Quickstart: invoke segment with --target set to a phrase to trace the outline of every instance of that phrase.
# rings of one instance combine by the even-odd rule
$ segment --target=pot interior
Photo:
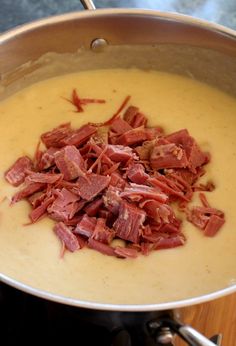
[[[94,13],[78,13],[60,16],[49,19],[39,21],[11,31],[0,38],[1,93],[19,89],[28,84],[39,80],[65,73],[102,68],[124,68],[135,67],[145,69],[151,69],[181,74],[208,83],[232,94],[236,95],[236,38],[233,31],[199,21],[186,16],[165,14],[152,11],[126,10],[99,10]],[[91,44],[96,38],[103,38],[108,42],[108,46],[98,52],[90,50]],[[16,81],[19,86],[14,86]]]
[[[165,15],[150,11],[108,11],[104,10],[93,14],[81,13],[57,17],[26,26],[5,34],[0,40],[1,87],[0,92],[1,98],[5,98],[15,92],[38,81],[57,76],[74,72],[100,69],[123,68],[138,68],[145,71],[154,70],[173,73],[206,83],[235,96],[236,92],[236,37],[229,31],[181,16]],[[12,285],[37,295],[75,305],[98,308],[126,310],[155,310],[175,307],[211,299],[233,291],[235,287],[226,288],[212,294],[177,302],[172,302],[139,306],[105,305],[98,303],[82,302],[77,300],[46,293],[36,289],[32,289],[4,276],[4,280]],[[99,51],[90,49],[92,41],[98,38],[104,38],[109,44]]]

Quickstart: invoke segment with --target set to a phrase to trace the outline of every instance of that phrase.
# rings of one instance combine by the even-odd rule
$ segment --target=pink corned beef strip
[[[62,188],[56,199],[54,199],[53,203],[49,206],[48,207],[48,211],[52,217],[54,219],[58,221],[67,221],[73,218],[78,209],[80,197],[65,188]]]
[[[58,222],[54,227],[54,231],[60,240],[64,243],[66,247],[69,251],[73,252],[81,248],[78,240],[77,239],[76,235],[73,234],[69,227],[64,224],[63,222]]]
[[[139,200],[143,198],[147,198],[149,199],[151,198],[158,201],[163,203],[167,202],[168,198],[168,196],[164,193],[161,192],[159,188],[158,190],[157,188],[139,184],[131,183],[130,182],[130,186],[126,187],[125,188],[123,192],[121,192],[120,196],[123,197],[125,197],[129,199],[132,199],[132,196],[138,196],[139,198]]]
[[[174,168],[185,168],[188,164],[188,160],[187,160],[185,151],[179,147],[172,143],[168,144],[154,146],[150,156],[151,165],[153,169]]]
[[[96,218],[87,216],[87,214],[84,214],[81,220],[77,225],[74,231],[74,233],[79,234],[88,238],[90,238],[92,235],[94,231],[96,224]]]
[[[83,126],[80,129],[76,130],[73,131],[63,138],[61,142],[63,143],[63,146],[69,145],[73,145],[77,147],[84,143],[85,142],[93,135],[97,132],[97,128],[91,125],[88,124]]]
[[[47,148],[54,147],[59,148],[64,146],[64,144],[60,142],[64,139],[64,138],[70,134],[72,130],[71,129],[70,123],[66,123],[59,126],[51,131],[49,131],[41,135],[41,139]]]
[[[205,227],[204,231],[204,235],[210,237],[212,237],[216,235],[216,234],[224,224],[225,223],[225,219],[216,215],[211,215],[208,222]]]
[[[92,200],[95,197],[108,186],[110,181],[110,177],[100,175],[96,174],[95,174],[88,175],[87,179],[83,178],[85,177],[79,177],[78,182],[77,180],[78,188],[78,192],[81,197],[82,198],[88,201]]]
[[[38,167],[40,171],[43,170],[47,169],[54,165],[55,161],[55,154],[59,149],[57,148],[51,147],[44,152],[43,151],[41,158],[40,158],[38,163]]]
[[[148,139],[146,129],[142,126],[134,129],[132,129],[119,136],[116,142],[121,145],[128,146],[136,145]]]
[[[135,164],[130,165],[127,170],[127,175],[130,180],[134,183],[139,184],[145,184],[146,181],[149,177],[150,176],[146,173],[143,165],[139,163],[135,163]]]
[[[69,146],[69,145],[60,150],[60,151],[56,152],[55,157],[55,163],[57,167],[63,175],[65,180],[69,180],[67,181],[73,180],[79,176],[85,176],[85,173],[84,160],[79,151],[75,146]]]
[[[110,244],[112,241],[115,235],[115,232],[107,227],[106,224],[106,220],[103,218],[98,218],[96,223],[94,231],[92,235],[92,238],[96,240],[106,244]]]
[[[138,251],[134,249],[121,247],[115,247],[115,250],[114,251],[117,256],[123,258],[136,258],[138,255]]]
[[[106,154],[111,160],[115,162],[126,161],[132,158],[137,158],[136,154],[133,152],[131,148],[126,146],[120,145],[108,145],[107,147]]]
[[[28,183],[30,184],[26,184],[26,186],[21,190],[16,193],[12,198],[11,204],[13,204],[21,200],[33,195],[35,193],[39,191],[42,191],[47,186],[43,183]]]
[[[121,191],[120,189],[112,186],[109,186],[106,192],[103,196],[103,199],[105,207],[114,214],[117,215],[119,211],[120,204],[122,200],[120,195]]]
[[[142,210],[135,206],[124,201],[122,201],[120,205],[119,211],[119,215],[117,219],[114,224],[114,228],[119,238],[130,241],[134,243],[138,243],[141,232],[141,229],[144,222],[145,221],[146,213]]]
[[[26,156],[24,156],[17,159],[17,160],[5,173],[5,179],[12,185],[17,187],[18,186],[23,183],[26,176],[26,171],[31,169],[33,167],[33,163],[31,159]]]
[[[200,148],[193,137],[191,137],[186,129],[185,129],[178,131],[165,137],[165,139],[172,143],[174,143],[178,145],[181,145],[186,154],[189,169],[194,173],[196,172],[196,168],[205,164],[209,162],[209,154],[207,153],[202,152]]]
[[[145,115],[139,112],[139,108],[132,106],[130,106],[126,111],[124,114],[124,119],[131,127],[135,128],[139,127],[143,125],[146,126],[147,124],[147,119]]]
[[[86,206],[84,209],[85,213],[89,216],[96,216],[96,215],[102,206],[103,204],[103,199],[101,198],[97,198],[99,199],[94,200],[88,204]]]
[[[50,196],[52,197],[45,198],[43,202],[36,208],[34,209],[30,212],[29,216],[32,222],[36,222],[39,219],[44,215],[46,214],[48,206],[52,204],[55,198],[53,197],[55,196]]]
[[[122,176],[119,172],[113,172],[112,174],[111,172],[110,178],[111,176],[110,184],[108,185],[112,186],[117,187],[121,189],[123,189],[127,184],[127,182]]]
[[[40,173],[30,172],[28,176],[25,178],[25,182],[30,183],[39,183],[54,184],[60,180],[62,180],[63,176],[62,174],[50,173]]]
[[[224,224],[225,222],[225,217],[223,212],[222,211],[215,208],[210,207],[210,205],[206,198],[206,196],[202,193],[200,193],[200,199],[203,205],[202,207],[198,206],[191,207],[193,208],[191,209],[187,209],[186,212],[188,221],[189,221],[193,224],[198,228],[202,230],[205,236],[212,237],[216,235],[216,234]]]
[[[132,126],[131,126],[124,120],[119,116],[113,121],[110,127],[110,129],[116,133],[116,134],[120,135],[132,129]]]
[[[166,236],[160,236],[159,239],[156,240],[154,244],[154,249],[158,250],[159,249],[165,249],[172,248],[184,245],[185,241],[185,239],[183,235],[177,234],[179,235],[169,235],[165,237]]]
[[[89,238],[88,242],[88,246],[93,249],[97,251],[102,253],[103,254],[110,256],[115,256],[115,252],[114,248],[108,245],[96,240],[92,238]]]

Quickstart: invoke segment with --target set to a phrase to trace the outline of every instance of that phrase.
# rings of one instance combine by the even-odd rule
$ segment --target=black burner
[[[150,321],[156,321],[166,316],[166,313],[170,316],[170,312],[113,312],[84,309],[61,304],[45,300],[25,293],[0,282],[0,309],[1,315],[0,334],[1,340],[4,340],[4,346],[17,346],[22,345],[26,346],[59,345],[75,345],[88,346],[92,345],[113,346],[157,346],[155,334],[149,330]]]
[[[26,346],[39,345],[41,346],[47,344],[53,345],[62,344],[66,345],[70,344],[77,345],[102,345],[104,346],[111,345],[112,336],[110,332],[104,328],[83,320],[80,316],[80,309],[51,302],[32,296],[1,283],[0,286],[0,293],[1,331],[1,338],[5,346],[9,346],[22,345]]]

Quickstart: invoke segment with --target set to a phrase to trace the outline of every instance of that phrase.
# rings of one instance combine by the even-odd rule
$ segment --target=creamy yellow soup
[[[216,291],[235,283],[236,275],[236,207],[235,199],[236,185],[236,100],[220,91],[190,79],[165,73],[151,71],[112,69],[76,73],[47,80],[31,86],[17,93],[0,103],[0,127],[1,131],[0,146],[0,273],[35,288],[72,298],[105,303],[133,304],[160,303],[188,298]],[[187,221],[183,222],[183,231],[187,238],[187,245],[175,249],[154,251],[148,257],[140,256],[136,259],[123,260],[106,256],[90,249],[84,249],[74,253],[66,252],[63,260],[59,257],[60,243],[52,229],[53,221],[45,218],[33,225],[24,226],[28,221],[29,206],[24,200],[9,208],[10,197],[18,190],[4,181],[3,174],[16,159],[23,155],[33,156],[40,134],[68,121],[76,127],[88,122],[100,122],[109,118],[117,109],[127,95],[131,95],[131,104],[139,107],[148,117],[150,125],[162,125],[167,133],[186,127],[199,143],[203,150],[211,151],[212,161],[207,168],[207,174],[202,178],[202,182],[212,179],[217,187],[214,192],[206,193],[211,205],[226,212],[226,223],[214,238],[204,237],[202,233]],[[74,107],[63,98],[70,98],[73,87],[78,89],[79,96],[84,97],[106,99],[106,104],[93,104],[85,106],[83,113],[76,113]],[[200,203],[196,194],[194,203]]]

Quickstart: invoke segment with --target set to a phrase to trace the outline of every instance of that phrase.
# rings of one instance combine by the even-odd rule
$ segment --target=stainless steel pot
[[[95,8],[91,1],[83,0],[83,4],[89,11],[68,14],[37,21],[12,30],[0,36],[1,95],[12,92],[23,85],[25,81],[34,82],[30,75],[49,60],[40,58],[50,51],[60,54],[73,53],[84,47],[78,54],[79,60],[78,66],[68,66],[68,70],[49,72],[47,77],[56,73],[62,73],[78,69],[82,69],[102,67],[126,67],[133,66],[158,69],[193,76],[197,79],[216,86],[226,91],[236,95],[236,32],[221,26],[182,15],[143,10],[123,9],[116,10],[112,9],[91,11]],[[171,344],[171,331],[180,334],[190,345],[211,346],[215,344],[199,334],[190,327],[181,325],[168,311],[181,307],[208,301],[236,291],[236,285],[205,295],[189,299],[161,304],[141,305],[117,305],[89,302],[67,298],[32,288],[11,278],[1,275],[1,280],[12,286],[40,297],[62,303],[84,308],[83,314],[91,319],[91,313],[86,308],[93,309],[92,315],[97,321],[112,328],[116,326],[124,328],[136,325],[145,324],[146,331],[151,335],[157,344]],[[42,74],[38,78],[45,78]]]

